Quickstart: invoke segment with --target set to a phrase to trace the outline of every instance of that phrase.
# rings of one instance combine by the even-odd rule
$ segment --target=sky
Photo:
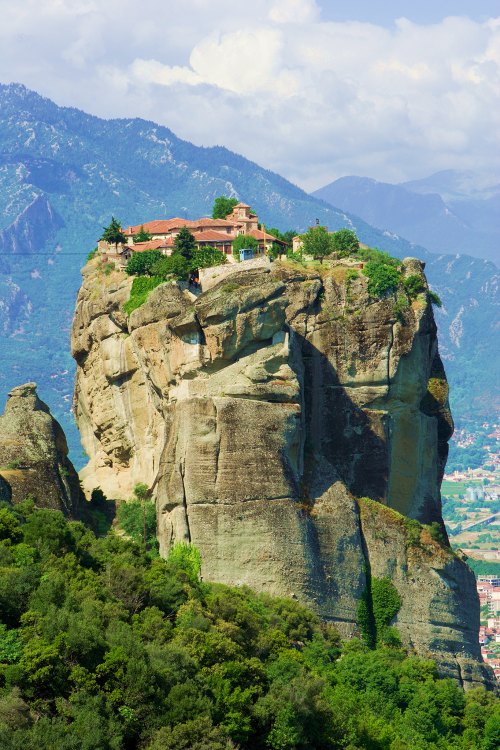
[[[307,190],[314,190],[342,176],[354,174],[391,182],[421,178],[442,169],[467,169],[500,182],[500,0],[415,0],[411,2],[384,0],[227,0],[0,0],[0,83],[20,82],[62,105],[74,106],[101,117],[142,117],[166,125],[179,136],[201,146],[224,145],[293,181]]]

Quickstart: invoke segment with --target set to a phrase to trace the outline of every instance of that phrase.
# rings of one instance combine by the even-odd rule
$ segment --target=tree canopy
[[[301,237],[303,248],[303,253],[306,255],[310,255],[315,259],[319,259],[321,263],[324,257],[330,254],[333,250],[333,246],[332,235],[328,233],[326,227],[319,225],[309,228],[305,234],[301,235]]]
[[[212,218],[217,219],[225,219],[232,211],[239,201],[235,198],[230,198],[226,196],[222,195],[215,198],[212,214]]]
[[[162,256],[154,265],[152,269],[152,274],[157,277],[161,278],[165,280],[169,277],[173,277],[179,279],[185,279],[192,269],[192,262],[191,262],[178,252],[174,252],[171,256]]]
[[[135,244],[136,243],[146,242],[152,239],[152,235],[148,232],[145,230],[143,225],[141,225],[139,232],[133,236],[133,240]]]
[[[128,262],[125,270],[128,275],[153,275],[153,268],[158,261],[163,257],[159,250],[147,250],[143,252],[134,252]]]
[[[333,250],[338,253],[338,257],[346,257],[351,254],[356,252],[359,248],[359,241],[354,231],[346,228],[343,228],[333,233],[332,238],[332,244]]]
[[[252,592],[249,588],[202,582],[203,560],[191,544],[176,544],[167,559],[160,559],[154,547],[153,514],[146,504],[150,546],[141,543],[142,509],[136,500],[131,512],[118,519],[128,536],[119,536],[113,531],[99,538],[81,522],[69,521],[58,511],[34,509],[33,503],[20,506],[1,504],[0,575],[0,747],[4,750],[237,750],[363,750],[497,750],[500,730],[500,700],[479,686],[465,693],[449,679],[439,679],[434,662],[408,655],[396,644],[370,648],[355,638],[343,644],[335,628],[295,601]],[[389,583],[383,578],[370,588],[376,628],[384,629],[399,604]]]
[[[259,244],[257,239],[250,235],[240,234],[233,241],[233,254],[238,255],[240,250],[244,248],[252,249],[254,251],[258,249]]]
[[[179,231],[174,240],[174,249],[173,253],[179,253],[187,262],[191,262],[197,247],[195,238],[188,228],[184,226]]]
[[[123,232],[122,233],[120,222],[113,216],[110,223],[107,227],[103,228],[103,233],[100,239],[106,241],[111,244],[115,244],[116,247],[118,243],[126,243],[126,238]]]
[[[193,259],[193,270],[197,268],[206,268],[224,264],[228,261],[226,255],[221,251],[216,248],[209,246],[203,246],[196,249]]]
[[[363,269],[363,274],[368,277],[368,291],[371,296],[378,298],[384,297],[387,294],[395,292],[401,280],[401,274],[399,270],[392,265],[385,262],[383,258],[368,261]]]

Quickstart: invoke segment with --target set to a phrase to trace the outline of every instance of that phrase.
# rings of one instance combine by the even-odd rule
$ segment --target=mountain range
[[[451,384],[455,419],[461,423],[491,415],[492,408],[494,339],[495,334],[497,277],[493,262],[467,255],[434,254],[387,229],[380,230],[351,212],[310,195],[278,175],[222,147],[201,148],[180,139],[167,128],[141,119],[102,120],[73,108],[63,108],[18,84],[0,85],[0,318],[2,369],[0,376],[0,401],[14,385],[30,380],[38,382],[40,394],[66,429],[75,464],[82,464],[81,448],[70,410],[74,371],[69,351],[69,334],[82,264],[113,214],[125,225],[174,216],[195,217],[210,214],[215,196],[223,194],[248,202],[268,226],[303,231],[317,220],[332,230],[347,226],[353,228],[364,243],[379,247],[398,257],[417,256],[426,261],[428,280],[444,301],[438,316],[440,346]]]
[[[370,178],[353,176],[343,177],[315,191],[313,195],[341,209],[358,215],[364,220],[375,226],[398,234],[437,253],[464,253],[496,262],[500,257],[500,184],[492,180],[485,183],[475,173],[452,170],[445,170],[423,179],[397,184],[381,182]]]

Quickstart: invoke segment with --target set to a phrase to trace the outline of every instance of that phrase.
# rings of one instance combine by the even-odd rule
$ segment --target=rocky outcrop
[[[403,643],[425,657],[438,659],[441,675],[454,678],[465,687],[484,683],[491,687],[496,685],[490,671],[482,663],[478,638],[479,606],[474,575],[460,557],[455,554],[443,540],[433,538],[427,527],[412,526],[405,517],[364,497],[358,501],[361,531],[366,557],[366,568],[371,579],[391,579],[401,599],[401,606],[394,621]]]
[[[59,424],[52,416],[46,404],[38,398],[35,383],[27,383],[13,389],[9,394],[4,413],[0,418],[0,499],[16,504],[29,496],[33,498],[37,507],[62,510],[68,516],[77,517],[83,496],[80,489],[78,476],[68,456],[68,451],[65,436]]]
[[[81,475],[87,493],[99,485],[110,498],[128,497],[136,482],[146,482],[157,501],[159,541],[162,555],[177,541],[193,541],[202,553],[204,579],[249,586],[306,602],[348,634],[357,633],[357,612],[370,569],[393,579],[403,602],[397,621],[403,642],[422,654],[434,654],[445,673],[470,682],[482,678],[476,634],[479,619],[469,569],[445,545],[409,553],[402,529],[387,526],[388,545],[382,545],[378,528],[390,510],[426,524],[441,523],[440,486],[452,424],[432,310],[424,296],[396,311],[393,299],[371,300],[364,275],[344,261],[315,273],[284,263],[245,271],[242,266],[195,300],[172,284],[160,285],[128,320],[121,307],[129,295],[131,281],[117,271],[106,277],[92,264],[85,269],[73,327],[73,350],[77,365],[74,410],[90,461]],[[407,258],[402,273],[423,275],[421,263]],[[375,499],[371,514],[360,513],[360,497]]]

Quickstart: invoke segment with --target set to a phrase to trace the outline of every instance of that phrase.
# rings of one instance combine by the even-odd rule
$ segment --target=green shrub
[[[146,545],[150,548],[154,548],[156,544],[156,511],[155,502],[151,500],[143,500],[135,498],[126,502],[122,502],[117,509],[117,520],[119,525],[136,543],[144,543],[144,519],[146,526]]]
[[[125,270],[128,275],[149,276],[153,275],[152,269],[156,262],[163,258],[162,253],[158,250],[147,250],[149,251],[138,252],[134,252],[128,262]]]
[[[405,311],[409,308],[410,304],[407,297],[404,295],[398,295],[394,303],[394,314],[398,321],[404,322],[405,318],[404,315]]]
[[[417,520],[413,519],[405,518],[406,545],[412,546],[419,545],[420,541],[422,526]]]
[[[23,467],[23,463],[22,460],[18,459],[7,463],[6,468],[6,469],[10,470],[14,470],[19,469]]]
[[[357,270],[356,269],[348,268],[346,272],[346,282],[350,282],[359,278],[359,274]]]
[[[428,294],[428,298],[432,304],[438,307],[442,307],[442,303],[441,299],[437,293],[434,291],[430,290],[426,293]]]
[[[193,262],[187,260],[179,253],[175,252],[170,256],[163,256],[155,262],[151,269],[151,273],[155,276],[164,280],[171,278],[180,279],[185,279],[193,266]]]
[[[426,291],[426,286],[423,280],[419,274],[413,274],[403,279],[403,284],[407,293],[411,299],[416,298],[419,293]]]
[[[385,296],[389,293],[394,293],[398,286],[401,276],[400,272],[394,265],[386,263],[384,259],[370,260],[364,267],[363,272],[368,278],[368,291],[371,296],[377,298],[381,298]]]
[[[88,253],[86,260],[86,262],[89,262],[97,256],[98,252],[98,248],[96,246],[93,250]]]
[[[428,527],[430,535],[433,540],[438,542],[442,544],[446,544],[446,539],[442,527],[440,523],[434,520]],[[491,541],[493,542],[493,538]]]
[[[358,603],[356,617],[363,641],[368,648],[374,648],[376,643],[376,631],[370,590],[368,586],[362,594]]]
[[[388,577],[380,579],[374,578],[371,579],[371,585],[373,612],[377,636],[377,640],[382,639],[384,631],[401,607],[401,599],[394,585]]]
[[[124,311],[128,316],[136,309],[138,309],[147,299],[151,291],[164,281],[163,278],[155,276],[139,276],[133,280],[132,286],[129,299],[123,306]]]
[[[17,517],[10,509],[4,507],[0,509],[0,540],[9,540],[14,543],[20,542],[22,538],[22,529]]]
[[[170,564],[186,573],[189,579],[193,582],[198,581],[201,569],[201,556],[199,551],[193,544],[180,542],[171,547],[167,560]]]
[[[299,252],[294,252],[290,250],[289,252],[288,250],[286,256],[287,260],[303,265],[303,255],[301,251]]]
[[[258,240],[250,235],[238,235],[233,241],[233,254],[236,259],[239,259],[239,254],[241,249],[250,249],[256,251],[258,248]]]
[[[14,663],[18,661],[22,654],[22,644],[17,631],[15,630],[7,630],[6,626],[0,623],[0,663]]]
[[[100,266],[100,270],[107,276],[108,276],[114,271],[116,267],[114,262],[109,261],[105,263]]]
[[[207,246],[196,249],[193,256],[193,270],[197,268],[206,268],[221,265],[227,263],[227,256],[221,251],[212,247]]]
[[[363,247],[359,247],[355,254],[357,258],[366,262],[374,261],[395,267],[396,268],[400,268],[401,264],[400,260],[377,248]]]
[[[344,228],[333,233],[331,244],[333,251],[337,252],[339,258],[346,257],[356,252],[359,248],[359,241],[354,231]]]
[[[399,645],[399,636],[396,630],[392,628],[388,630],[389,624],[401,607],[401,599],[396,589],[389,578],[376,579],[368,573],[367,578],[367,586],[359,602],[357,612],[357,621],[365,644],[372,649],[376,644]]]

